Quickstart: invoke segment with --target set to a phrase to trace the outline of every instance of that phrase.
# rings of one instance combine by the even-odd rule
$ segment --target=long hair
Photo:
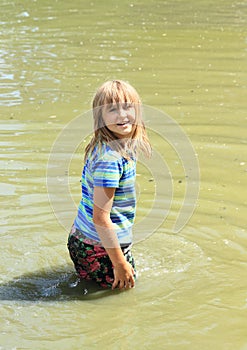
[[[100,150],[104,142],[107,144],[113,149],[119,152],[124,158],[128,159],[131,157],[136,157],[140,151],[148,157],[151,157],[151,147],[142,117],[141,108],[141,101],[139,96],[135,89],[129,84],[120,80],[114,80],[112,81],[108,81],[98,88],[94,97],[92,107],[93,107],[94,129],[94,134],[91,140],[85,148],[85,160],[93,151],[96,145],[98,145]],[[133,105],[135,109],[135,121],[133,125],[131,134],[123,140],[118,138],[113,132],[108,129],[104,122],[102,115],[102,111],[105,106],[113,104],[121,104],[124,103],[129,103]]]

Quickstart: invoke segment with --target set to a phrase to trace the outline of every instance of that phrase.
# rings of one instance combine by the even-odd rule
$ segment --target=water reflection
[[[23,97],[22,99],[20,91],[18,88],[18,82],[15,81],[15,75],[9,72],[13,71],[13,67],[12,67],[6,63],[5,56],[9,55],[8,54],[8,52],[4,50],[0,50],[0,65],[1,69],[0,78],[0,105],[5,106],[11,106],[21,104],[23,101]]]

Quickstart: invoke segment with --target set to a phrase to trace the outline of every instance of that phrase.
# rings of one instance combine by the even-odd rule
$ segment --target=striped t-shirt
[[[132,243],[132,226],[134,221],[135,215],[136,200],[135,191],[136,161],[132,159],[128,160],[124,158],[117,152],[111,149],[107,144],[103,144],[101,151],[96,147],[85,163],[82,174],[82,198],[79,205],[77,215],[74,224],[77,229],[83,232],[85,236],[95,241],[101,241],[93,223],[93,200],[94,186],[116,188],[112,208],[110,214],[111,219],[120,244],[122,245]]]

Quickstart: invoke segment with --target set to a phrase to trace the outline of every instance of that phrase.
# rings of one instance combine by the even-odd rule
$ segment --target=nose
[[[126,109],[125,109],[122,107],[120,107],[119,110],[119,115],[122,117],[126,117],[127,116],[127,112]]]

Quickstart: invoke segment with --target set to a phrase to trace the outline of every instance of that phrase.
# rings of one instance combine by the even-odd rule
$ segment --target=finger
[[[119,281],[119,289],[121,289],[125,288],[125,281]]]
[[[118,285],[119,281],[116,279],[114,279],[114,281],[112,285],[112,290],[115,289]]]
[[[132,273],[132,275],[130,277],[129,282],[132,288],[133,286],[134,288],[135,282],[135,271],[133,267],[131,267]]]
[[[130,276],[124,283],[124,288],[127,289],[133,288],[135,284],[135,280],[133,276]]]
[[[129,284],[130,288],[133,288],[135,285],[135,281],[134,276],[131,276],[129,280]]]

